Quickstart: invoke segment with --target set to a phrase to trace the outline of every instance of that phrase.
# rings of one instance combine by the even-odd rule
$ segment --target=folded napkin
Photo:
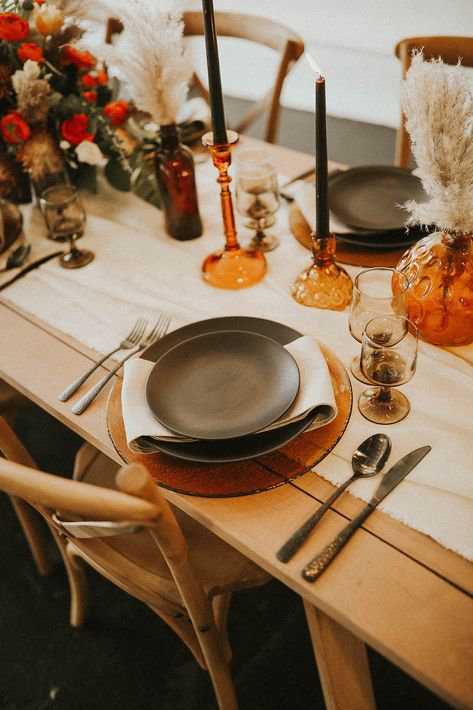
[[[306,181],[299,181],[293,191],[294,200],[312,231],[315,231],[316,217],[316,190],[313,184]],[[351,234],[357,231],[342,222],[331,212],[330,215],[330,231],[340,234]]]
[[[274,423],[263,430],[273,429],[298,420],[313,412],[314,416],[320,413],[308,430],[327,424],[337,415],[337,408],[333,391],[332,383],[326,362],[321,352],[316,339],[311,336],[303,336],[284,347],[295,358],[300,374],[300,384],[299,391],[291,407]],[[125,363],[122,393],[122,409],[128,447],[135,451],[150,451],[149,440],[145,441],[141,437],[150,437],[167,441],[182,442],[190,440],[169,430],[157,421],[148,406],[145,393],[147,378],[155,363],[138,358],[133,358]]]

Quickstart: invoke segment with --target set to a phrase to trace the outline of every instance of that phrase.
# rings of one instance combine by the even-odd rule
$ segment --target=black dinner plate
[[[328,417],[328,409],[322,407],[300,420],[265,432],[230,439],[183,442],[176,443],[144,437],[157,450],[182,459],[206,463],[225,463],[248,459],[268,453],[282,447],[300,434],[316,420],[321,422]],[[303,335],[296,330],[280,323],[265,319],[241,316],[212,318],[192,323],[173,331],[144,350],[141,357],[154,363],[171,348],[192,337],[206,333],[221,331],[237,330],[260,334],[272,339],[284,346]]]
[[[409,199],[424,203],[427,199],[420,179],[407,169],[391,166],[361,166],[334,173],[329,179],[329,207],[337,218],[347,225],[362,230],[382,231],[403,229],[408,214],[402,207]]]
[[[218,331],[198,335],[185,340],[171,348],[159,358],[149,374],[146,387],[147,402],[155,418],[168,429],[185,437],[197,439],[226,439],[244,436],[258,431],[275,422],[292,404],[298,391],[300,378],[298,366],[292,355],[274,340],[263,335],[244,331]]]

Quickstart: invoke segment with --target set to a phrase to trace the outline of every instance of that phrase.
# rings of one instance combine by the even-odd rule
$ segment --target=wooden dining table
[[[330,709],[375,708],[366,645],[372,648],[454,707],[473,709],[473,562],[380,510],[374,511],[319,580],[312,584],[301,577],[301,569],[360,509],[363,503],[356,496],[344,493],[328,512],[322,524],[287,565],[278,561],[275,553],[301,523],[334,491],[334,485],[318,473],[318,465],[296,478],[254,494],[225,497],[210,497],[184,494],[167,487],[162,489],[166,498],[254,561],[302,598],[326,705]],[[57,394],[101,356],[98,352],[50,322],[40,319],[33,310],[8,300],[8,288],[0,292],[0,377],[117,463],[124,462],[110,436],[107,420],[108,390],[102,393],[85,412],[78,417],[71,412],[71,402],[60,402]],[[278,146],[266,146],[287,181],[309,170],[314,163],[313,157]],[[329,339],[332,315],[299,305],[278,285],[280,299],[287,299],[286,321],[290,320],[291,309],[302,309],[307,323],[321,318],[320,338],[328,337],[333,350],[335,341]],[[352,381],[354,392],[353,410],[346,431],[368,432],[384,430],[398,442],[398,451],[403,453],[397,429],[374,427],[363,420],[356,407],[357,384]],[[436,449],[445,442],[430,441],[417,412],[412,412],[405,421],[416,429],[418,445],[431,444],[430,465],[435,466]],[[287,240],[294,239],[294,279],[299,266],[311,256],[291,235],[282,212],[278,217]],[[328,457],[349,476],[351,472],[348,454],[338,454],[348,433],[344,433]],[[448,352],[463,378],[473,378],[473,366],[464,358]],[[352,341],[350,353],[342,349],[335,351],[347,369],[358,344]],[[96,380],[116,363],[109,359],[91,379]],[[258,290],[255,286],[252,316],[258,316]],[[271,279],[273,260],[269,254],[267,279]],[[121,370],[112,380],[112,388],[122,380]],[[15,285],[17,293],[34,272]],[[186,274],[175,273],[176,288]],[[473,474],[472,457],[463,464]],[[175,246],[188,253],[188,244],[181,243]],[[218,212],[218,188],[215,184],[216,208]],[[242,292],[232,293],[237,304]],[[195,262],[196,279],[200,268],[200,261]],[[417,393],[414,376],[411,397]],[[439,358],[438,369],[445,367]],[[297,664],[297,657],[287,661]],[[200,310],[194,319],[203,317]],[[272,316],[278,321],[278,310]]]

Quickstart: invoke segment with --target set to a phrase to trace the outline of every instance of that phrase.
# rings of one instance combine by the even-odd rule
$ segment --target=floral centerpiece
[[[96,166],[102,166],[109,181],[118,189],[130,190],[130,170],[119,136],[119,128],[128,118],[129,107],[126,101],[113,101],[106,69],[90,52],[79,48],[77,43],[84,31],[57,7],[40,0],[34,3],[29,0],[0,0],[0,196],[21,199],[21,176],[28,175],[34,185],[45,185],[51,178],[65,172],[74,184],[96,191]]]

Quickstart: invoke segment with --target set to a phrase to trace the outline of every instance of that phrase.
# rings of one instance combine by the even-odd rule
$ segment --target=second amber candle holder
[[[292,294],[295,300],[306,306],[332,310],[344,310],[351,302],[353,285],[352,280],[346,270],[335,262],[335,252],[336,240],[334,234],[324,237],[318,237],[313,231],[311,234],[313,261],[309,267],[299,274],[293,286]]]
[[[228,175],[228,170],[231,164],[231,151],[239,137],[235,131],[227,131],[227,144],[214,144],[213,133],[209,132],[203,136],[202,142],[205,147],[209,148],[213,162],[219,173],[217,181],[220,185],[221,204],[224,232],[226,240],[224,248],[209,255],[205,260],[202,267],[203,278],[208,283],[216,287],[228,289],[241,289],[258,283],[266,273],[266,261],[264,255],[255,249],[241,247],[237,238],[231,193],[229,187],[232,178]]]

